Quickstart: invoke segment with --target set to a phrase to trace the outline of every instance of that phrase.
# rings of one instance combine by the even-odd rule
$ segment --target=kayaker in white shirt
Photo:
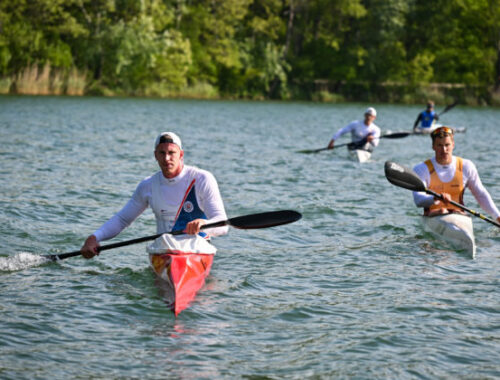
[[[469,189],[481,207],[483,209],[490,214],[500,223],[500,212],[494,203],[489,193],[483,185],[473,162],[453,155],[454,143],[453,130],[445,126],[437,129],[431,133],[432,143],[432,147],[435,152],[435,156],[425,162],[420,163],[414,167],[414,171],[424,183],[427,188],[443,195],[445,201],[437,200],[433,196],[423,192],[413,192],[414,201],[417,207],[424,207],[424,215],[431,216],[445,214],[451,212],[462,212],[462,211],[446,201],[452,200],[463,205],[463,193],[466,187]],[[453,183],[461,178],[461,183]]]
[[[366,109],[364,116],[364,121],[357,120],[350,123],[336,132],[333,136],[327,147],[329,149],[333,149],[337,139],[343,135],[350,132],[351,136],[352,142],[356,144],[356,149],[362,149],[372,151],[379,143],[381,132],[380,128],[373,123],[377,115],[376,111],[372,106]]]
[[[116,214],[91,235],[87,238],[81,249],[82,255],[86,258],[91,258],[98,253],[97,248],[100,242],[117,236],[121,231],[132,223],[148,206],[152,208],[156,218],[158,234],[182,229],[187,234],[194,235],[199,233],[202,225],[227,219],[223,203],[215,177],[210,172],[192,166],[184,165],[184,153],[180,139],[174,132],[163,132],[155,140],[154,156],[161,170],[140,182],[128,203]],[[216,236],[228,233],[228,227],[211,228],[203,231],[211,236]]]

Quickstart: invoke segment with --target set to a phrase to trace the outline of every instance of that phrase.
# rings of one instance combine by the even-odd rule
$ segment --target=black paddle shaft
[[[489,218],[474,210],[468,208],[452,200],[449,200],[448,202],[471,214],[475,216],[500,228],[500,223],[497,222],[492,219]],[[444,201],[444,197],[442,195],[435,192],[429,189],[426,189],[425,192],[438,198]]]
[[[294,222],[300,219],[302,216],[299,212],[291,210],[281,210],[248,215],[231,218],[227,220],[206,224],[201,227],[201,229],[206,229],[220,227],[227,225],[240,229],[252,229],[267,228],[286,224]],[[139,243],[156,239],[162,235],[162,233],[115,243],[98,247],[99,252],[106,250]],[[53,261],[61,260],[67,258],[81,255],[80,250],[66,253],[53,255],[46,255],[45,257]],[[184,231],[171,231],[169,234],[176,235],[184,234]]]

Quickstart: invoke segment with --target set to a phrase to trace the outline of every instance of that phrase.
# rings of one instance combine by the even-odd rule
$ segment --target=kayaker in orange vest
[[[437,129],[431,133],[432,143],[432,149],[436,152],[434,157],[415,166],[414,170],[424,183],[427,188],[443,195],[444,201],[437,199],[433,196],[423,192],[413,192],[414,201],[417,206],[424,208],[424,215],[431,216],[464,211],[446,201],[452,200],[463,205],[463,196],[465,188],[469,189],[482,208],[500,222],[500,212],[494,203],[490,195],[483,185],[476,168],[472,161],[452,155],[455,146],[453,132],[451,128],[444,126]]]
[[[154,146],[154,155],[160,169],[157,173],[142,180],[137,187],[132,197],[122,209],[87,238],[81,249],[82,255],[86,258],[91,258],[98,253],[99,242],[113,238],[129,225],[149,206],[155,215],[157,227],[157,234],[180,230],[191,235],[199,234],[203,225],[227,219],[223,203],[215,177],[208,171],[184,164],[184,153],[180,139],[174,132],[163,132],[156,138]],[[228,227],[219,227],[203,231],[212,236],[221,235],[227,233]]]

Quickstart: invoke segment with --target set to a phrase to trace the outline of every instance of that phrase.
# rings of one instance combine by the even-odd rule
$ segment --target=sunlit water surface
[[[337,378],[384,379],[443,378],[484,379],[500,377],[499,229],[476,218],[474,222],[478,249],[475,261],[423,232],[409,191],[389,184],[382,169],[386,159],[412,166],[432,155],[429,137],[413,136],[396,140],[383,139],[368,164],[353,163],[343,149],[306,156],[297,150],[325,147],[334,131],[361,115],[368,104],[319,104],[297,103],[181,101],[126,99],[28,97],[0,97],[0,378],[154,378]],[[42,255],[78,250],[85,238],[125,204],[140,180],[158,170],[153,157],[153,141],[159,131],[174,130],[183,138],[186,162],[212,171],[218,181],[229,217],[281,209],[295,209],[304,215],[299,222],[275,228],[248,231],[232,229],[228,235],[213,240],[219,250],[206,285],[188,309],[175,318],[160,296],[142,244],[106,251],[93,260],[73,258],[51,264]],[[446,124],[467,127],[466,133],[456,135],[456,154],[473,160],[494,200],[500,206],[500,169],[498,149],[500,110],[458,106],[440,119]],[[421,107],[374,104],[380,114],[376,122],[385,132],[409,131]],[[149,210],[113,242],[155,234],[154,217]],[[464,199],[470,208],[479,209],[469,192]]]

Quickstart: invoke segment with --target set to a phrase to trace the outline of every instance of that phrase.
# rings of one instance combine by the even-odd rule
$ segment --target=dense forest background
[[[428,97],[440,102],[452,98],[468,104],[500,104],[500,0],[126,0],[6,0],[0,2],[0,93],[39,94],[160,96],[164,97],[272,99],[307,99],[336,102],[341,101],[424,102]]]

